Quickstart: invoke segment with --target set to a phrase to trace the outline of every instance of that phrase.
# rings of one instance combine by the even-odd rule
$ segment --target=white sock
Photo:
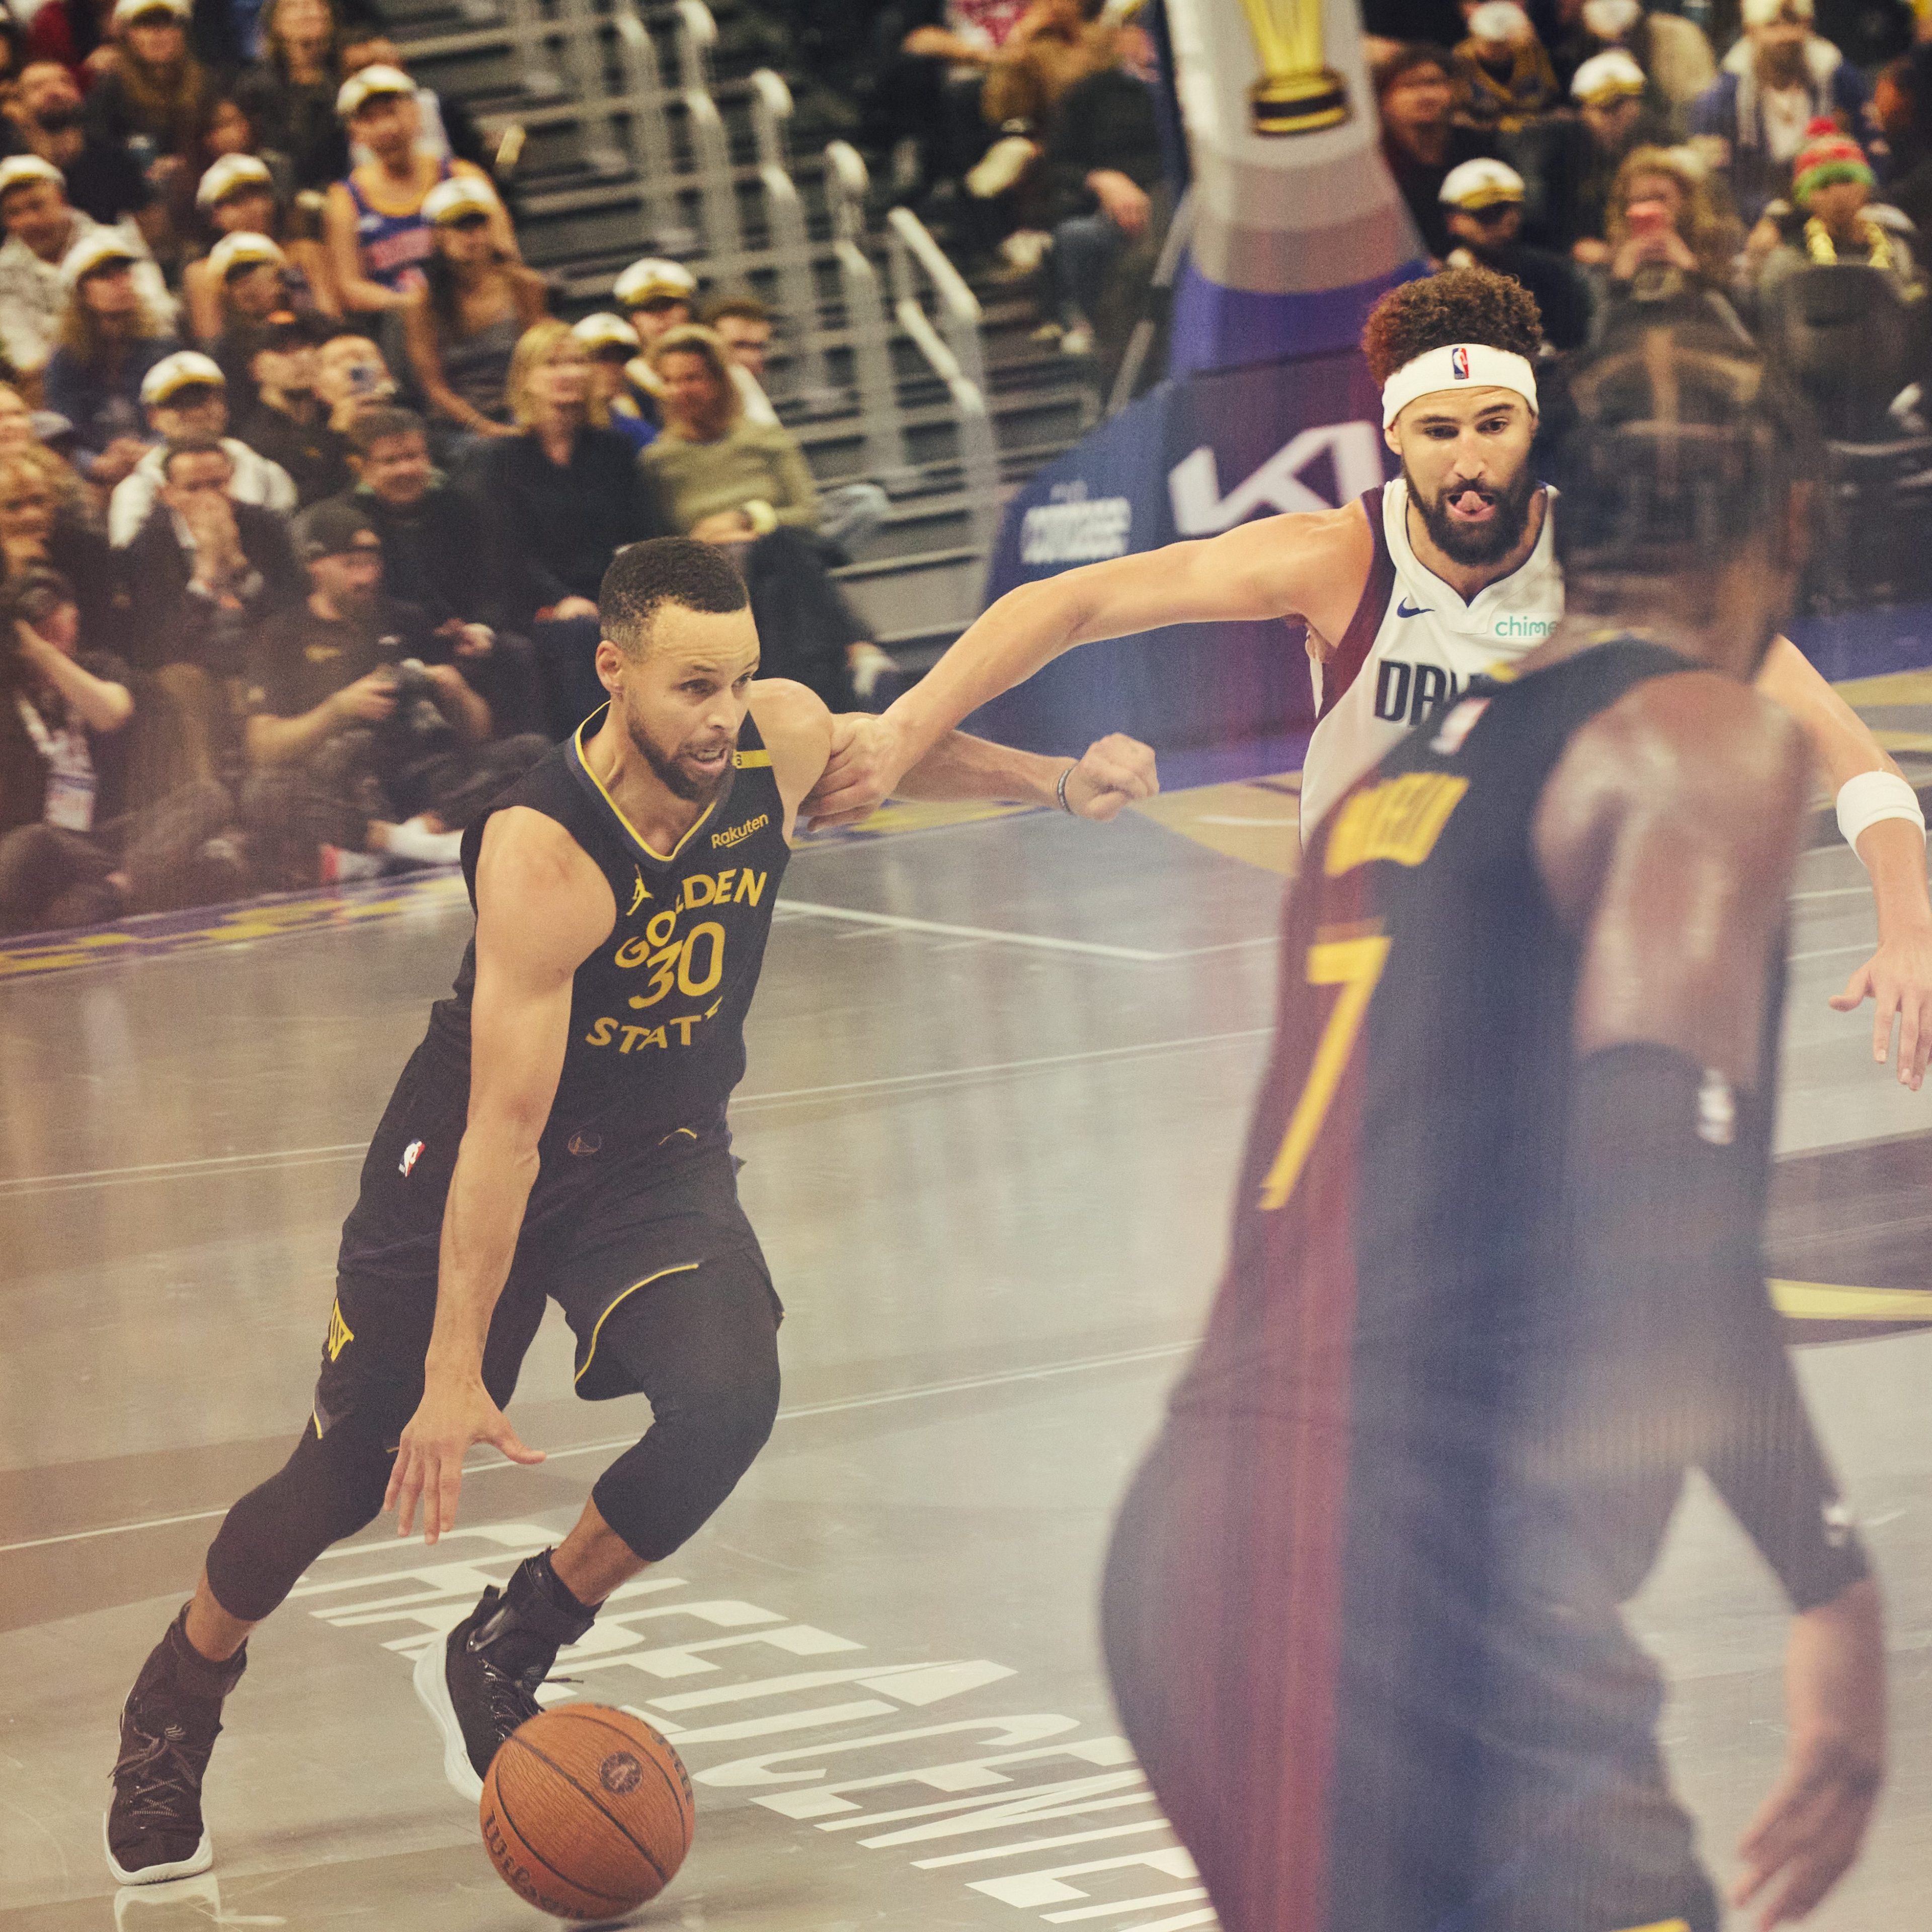
[[[385,848],[392,856],[429,864],[454,865],[460,862],[460,832],[435,832],[430,830],[424,819],[418,816],[391,826]]]

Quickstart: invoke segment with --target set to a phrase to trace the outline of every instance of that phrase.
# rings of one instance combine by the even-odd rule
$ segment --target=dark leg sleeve
[[[301,1575],[324,1550],[371,1522],[380,1509],[390,1468],[382,1416],[357,1412],[334,1420],[323,1435],[312,1420],[283,1469],[236,1502],[222,1524],[206,1560],[210,1586],[218,1601],[230,1615],[252,1622],[264,1619],[282,1602]]]
[[[723,1503],[767,1439],[776,1414],[779,1390],[776,1298],[755,1255],[729,1254],[635,1293],[612,1310],[599,1336],[599,1349],[610,1349],[634,1385],[650,1397],[654,1422],[643,1438],[603,1474],[592,1497],[604,1518],[641,1558],[654,1562],[668,1556],[699,1528]]]

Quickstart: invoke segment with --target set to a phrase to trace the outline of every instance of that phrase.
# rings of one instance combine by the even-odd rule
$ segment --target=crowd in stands
[[[640,538],[684,532],[731,548],[766,614],[766,670],[800,678],[842,710],[864,700],[889,662],[830,573],[882,521],[886,500],[868,484],[822,493],[760,382],[777,318],[748,292],[700,296],[690,269],[646,258],[616,278],[608,309],[574,325],[552,314],[554,290],[521,256],[510,208],[461,106],[417,86],[376,17],[334,0],[44,0],[25,28],[0,34],[0,935],[50,929],[454,860],[464,828],[496,791],[598,706],[596,593],[613,553]]]
[[[1852,265],[1871,268],[1905,316],[1899,393],[1932,370],[1917,224],[1932,217],[1932,14],[1922,24],[1906,0],[1682,0],[1675,10],[1619,0],[1372,0],[1366,9],[1384,155],[1432,259],[1439,265],[1474,262],[1514,277],[1538,296],[1550,342],[1559,351],[1688,305],[1721,327],[1777,350],[1810,296],[1798,270]]]
[[[616,548],[674,531],[730,547],[750,584],[771,673],[800,677],[839,709],[867,701],[890,664],[830,572],[880,526],[886,503],[872,484],[820,490],[760,380],[778,318],[748,292],[710,290],[682,263],[647,256],[614,278],[607,307],[572,324],[520,251],[511,207],[463,106],[417,85],[368,0],[47,0],[0,32],[0,934],[448,860],[490,791],[595,709],[596,592]],[[1724,333],[1812,346],[1814,376],[1859,389],[1834,426],[1847,436],[1924,434],[1932,377],[1919,227],[1932,220],[1932,17],[1892,0],[1366,0],[1382,152],[1434,263],[1480,262],[1529,287],[1557,351],[1690,310]],[[1042,338],[1076,357],[1118,347],[1142,298],[1184,174],[1154,73],[1155,37],[1122,0],[865,0],[838,10],[762,0],[846,85],[850,124],[892,195],[918,205],[956,257],[1031,290]],[[1871,352],[1839,356],[1816,291],[1852,268]]]

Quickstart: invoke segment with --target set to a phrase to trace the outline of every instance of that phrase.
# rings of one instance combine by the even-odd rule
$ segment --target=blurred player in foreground
[[[1794,586],[1809,444],[1798,410],[1736,346],[1658,332],[1580,364],[1550,409],[1570,613],[1546,646],[1467,692],[1348,788],[1316,830],[1286,909],[1279,1030],[1240,1182],[1232,1259],[1203,1344],[1120,1516],[1104,1588],[1106,1649],[1127,1731],[1229,1932],[1716,1932],[1720,1913],[1655,1740],[1663,1684],[1620,1613],[1652,1567],[1688,1471],[1702,1468],[1774,1574],[1791,1605],[1784,1774],[1743,1839],[1736,1897],[1765,1928],[1804,1916],[1853,1862],[1881,1780],[1884,1753],[1882,1617],[1858,1539],[1808,1420],[1765,1289],[1759,1243],[1772,1130],[1786,891],[1808,788],[1805,743],[1785,712],[1750,688]]]

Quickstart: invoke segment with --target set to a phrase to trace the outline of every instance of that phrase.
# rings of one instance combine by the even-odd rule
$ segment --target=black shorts
[[[554,1148],[546,1143],[508,1279],[494,1313],[483,1365],[484,1384],[500,1406],[508,1399],[548,1300],[558,1303],[576,1336],[575,1392],[592,1401],[637,1392],[633,1381],[598,1345],[599,1332],[620,1306],[660,1280],[689,1274],[725,1256],[750,1259],[770,1287],[769,1269],[736,1192],[736,1162],[720,1119],[654,1132],[641,1148],[584,1133]],[[467,1112],[466,1082],[452,1082],[438,1054],[427,1047],[411,1060],[370,1145],[357,1203],[345,1222],[315,1402],[318,1431],[352,1409],[381,1417],[386,1444],[394,1441],[418,1404],[436,1306],[442,1211]],[[784,1311],[772,1292],[774,1318]]]

